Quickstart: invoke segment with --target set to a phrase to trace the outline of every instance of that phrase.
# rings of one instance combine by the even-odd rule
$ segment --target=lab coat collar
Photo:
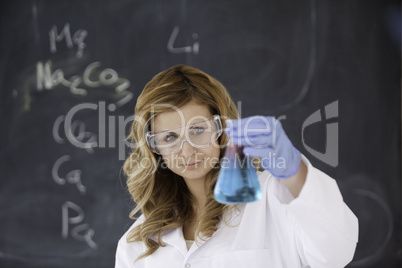
[[[189,253],[191,253],[194,249],[199,247],[205,243],[213,237],[221,230],[229,225],[234,226],[240,223],[241,217],[238,216],[245,210],[241,208],[245,204],[238,205],[231,208],[227,208],[223,213],[223,217],[227,217],[221,220],[217,225],[217,229],[211,237],[203,236],[201,233],[200,236],[194,244],[192,248]],[[174,246],[185,256],[188,252],[185,241],[183,233],[183,227],[178,227],[176,228],[172,228],[167,230],[162,233],[162,242],[168,245]],[[152,237],[156,242],[158,239],[156,233]]]
[[[172,228],[165,231],[162,235],[162,242],[168,245],[171,245],[177,248],[183,255],[184,257],[187,253],[187,248],[184,237],[183,233],[183,229],[182,227],[178,227],[176,228]]]
[[[211,237],[215,236],[218,232],[229,225],[232,226],[238,225],[241,219],[242,218],[238,216],[245,210],[241,208],[245,205],[244,204],[233,206],[226,208],[222,215],[222,220],[218,223],[217,228],[217,229]],[[207,238],[205,239],[209,239],[211,238]]]

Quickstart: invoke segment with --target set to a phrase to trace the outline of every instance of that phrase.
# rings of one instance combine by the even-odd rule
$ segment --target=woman
[[[133,218],[139,210],[143,213],[119,241],[116,256],[116,267],[274,267],[343,267],[352,260],[357,241],[358,229],[357,219],[344,203],[335,181],[312,166],[290,142],[279,122],[270,117],[252,117],[238,120],[238,111],[223,85],[207,74],[197,69],[183,65],[177,65],[156,75],[145,87],[137,101],[131,135],[137,145],[124,164],[128,189],[137,206],[129,216]],[[213,192],[229,137],[233,143],[244,146],[244,153],[261,159],[261,167],[266,170],[257,174],[262,190],[262,198],[256,202],[234,205],[221,204],[216,201]],[[272,157],[282,160],[282,165],[272,165]]]

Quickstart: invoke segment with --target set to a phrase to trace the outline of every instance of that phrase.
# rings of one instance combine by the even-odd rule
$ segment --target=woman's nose
[[[195,152],[195,148],[187,141],[183,140],[185,141],[182,141],[181,155],[187,158],[188,158]]]

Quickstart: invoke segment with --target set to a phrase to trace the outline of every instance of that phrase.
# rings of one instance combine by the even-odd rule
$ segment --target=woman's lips
[[[199,165],[198,164],[202,162],[202,160],[199,161],[187,164],[183,164],[183,167],[188,168],[195,168]]]

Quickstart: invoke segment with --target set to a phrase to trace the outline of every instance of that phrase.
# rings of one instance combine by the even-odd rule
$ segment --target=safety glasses
[[[186,126],[173,129],[170,129],[157,132],[149,131],[145,133],[147,144],[151,151],[157,154],[162,155],[174,154],[181,150],[185,141],[195,148],[206,148],[220,137],[222,133],[222,123],[219,115],[213,115],[212,117],[198,120],[194,123]]]

